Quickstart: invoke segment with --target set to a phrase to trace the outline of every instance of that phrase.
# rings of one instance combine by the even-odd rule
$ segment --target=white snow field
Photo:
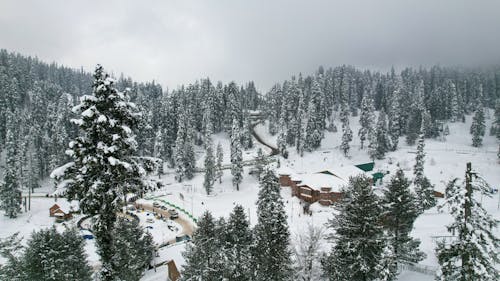
[[[426,155],[424,172],[434,185],[436,190],[443,191],[446,182],[455,177],[463,178],[466,162],[472,162],[473,169],[481,174],[492,187],[500,188],[500,165],[497,159],[498,140],[488,134],[492,119],[486,119],[487,132],[481,148],[472,148],[469,130],[472,116],[467,116],[466,123],[449,123],[450,135],[446,136],[446,141],[426,139],[425,146]],[[257,179],[248,173],[250,167],[245,166],[243,181],[238,192],[232,185],[230,170],[224,170],[221,184],[215,183],[214,194],[207,196],[203,188],[203,173],[197,173],[193,179],[179,183],[174,180],[173,170],[166,169],[167,174],[161,177],[164,187],[147,195],[144,201],[152,203],[155,199],[175,205],[197,218],[206,210],[210,210],[214,216],[228,216],[234,206],[238,203],[244,207],[252,225],[256,224],[256,201],[259,188]],[[355,136],[351,143],[350,158],[345,158],[339,149],[341,132],[325,134],[320,151],[305,154],[303,158],[296,155],[295,148],[289,147],[289,159],[280,159],[281,168],[293,170],[298,174],[313,173],[338,167],[346,167],[370,161],[366,150],[361,150],[357,134],[359,126],[357,117],[352,117],[349,122]],[[422,241],[421,248],[428,256],[418,266],[432,271],[437,268],[437,260],[435,254],[436,236],[448,236],[445,226],[452,221],[446,210],[440,214],[435,207],[427,211],[416,220],[413,235]],[[54,198],[33,198],[31,211],[20,215],[17,219],[13,220],[0,216],[0,239],[17,232],[28,239],[30,232],[55,224],[54,218],[49,217],[48,210],[54,202]],[[291,196],[291,189],[283,186],[282,193],[285,204],[293,244],[297,235],[305,230],[308,223],[322,227],[334,214],[333,208],[322,206],[316,203],[311,206],[312,215],[303,215],[299,199]],[[383,180],[388,180],[399,166],[405,171],[407,177],[412,178],[416,146],[406,146],[404,136],[400,140],[398,150],[387,154],[384,160],[376,161],[374,170],[391,173]],[[149,230],[157,243],[172,239],[178,232],[170,230],[166,222],[156,220],[152,223],[146,222],[147,213],[138,213],[143,226],[153,226]],[[184,263],[182,255],[184,244],[180,243],[160,249],[156,262],[174,260],[180,269]],[[496,218],[500,220],[499,193],[494,198],[482,197],[482,202],[486,210]],[[421,281],[434,280],[433,275],[403,270],[399,277],[401,281]],[[152,281],[166,280],[167,272],[165,265],[146,273],[142,280]],[[229,164],[229,138],[224,134],[216,134],[213,139],[214,146],[220,141],[224,149],[224,164]],[[87,240],[87,251],[90,263],[94,266],[99,265],[93,240]],[[275,144],[276,137],[268,135],[265,125],[258,125],[255,130],[268,143]],[[243,153],[244,160],[252,159],[256,154],[256,147],[262,147],[265,153],[269,153],[270,149],[255,142],[255,148]],[[202,168],[204,156],[202,148],[196,148],[197,167]],[[53,190],[51,182],[46,181],[43,192],[49,192]],[[323,251],[329,251],[331,246],[325,241]],[[69,204],[63,199],[57,199],[59,205]],[[75,223],[78,218],[73,218],[69,223]],[[179,212],[182,216],[189,218],[186,214]],[[500,235],[499,228],[495,232]],[[60,223],[56,227],[63,227]]]

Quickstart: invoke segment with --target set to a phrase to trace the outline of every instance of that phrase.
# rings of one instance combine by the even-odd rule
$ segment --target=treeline
[[[78,135],[78,128],[69,121],[76,116],[72,111],[72,107],[79,103],[80,98],[91,93],[93,80],[90,73],[40,61],[36,58],[23,56],[0,49],[0,152],[5,151],[8,145],[14,147],[16,162],[14,169],[22,182],[22,186],[36,188],[39,180],[48,176],[52,170],[69,160],[65,154],[69,141]],[[177,142],[189,147],[203,143],[208,129],[212,133],[231,132],[233,119],[237,120],[242,132],[242,144],[247,148],[251,141],[248,111],[257,109],[262,105],[262,100],[253,83],[249,82],[245,87],[232,82],[226,85],[221,82],[213,83],[207,78],[172,91],[165,90],[156,82],[139,83],[122,75],[116,81],[115,85],[122,91],[126,91],[130,101],[134,102],[142,113],[140,123],[136,132],[140,156],[155,156],[161,158],[173,168],[176,162],[174,151]],[[182,155],[183,159],[195,157],[191,155]],[[13,135],[9,144],[8,131]],[[187,163],[194,159],[187,159],[182,162]],[[184,170],[183,175],[193,173]]]
[[[500,107],[500,67],[478,68],[456,68],[435,66],[429,69],[421,69],[406,68],[397,74],[393,68],[387,75],[379,72],[361,71],[349,65],[326,69],[320,67],[314,75],[303,77],[301,74],[274,86],[266,96],[265,112],[269,120],[269,133],[278,135],[278,146],[284,155],[287,147],[294,147],[301,156],[304,151],[312,151],[319,147],[325,131],[337,131],[337,120],[341,122],[343,135],[341,149],[348,155],[353,134],[357,133],[362,143],[366,141],[372,145],[370,155],[374,158],[381,158],[385,152],[397,149],[399,137],[405,135],[407,144],[413,144],[423,129],[427,138],[436,137],[446,132],[446,122],[465,121],[465,114],[476,113],[479,125],[470,130],[475,137],[474,146],[479,146],[485,132],[484,123],[484,112],[479,112],[485,107],[489,108]],[[353,133],[350,129],[348,116],[360,116],[361,130]],[[496,126],[491,131],[498,135],[499,119]],[[378,121],[373,111],[379,111]]]
[[[174,90],[165,90],[156,82],[138,83],[122,75],[114,83],[119,90],[125,91],[143,114],[136,132],[140,155],[160,158],[175,170],[179,181],[191,178],[194,172],[195,145],[205,146],[211,133],[227,132],[230,136],[233,129],[233,120],[237,121],[242,149],[252,148],[250,110],[262,110],[269,121],[269,133],[278,135],[278,147],[283,156],[287,156],[289,149],[296,149],[299,154],[320,148],[325,131],[337,131],[337,125],[341,125],[342,138],[341,149],[348,157],[354,135],[360,138],[362,148],[366,148],[373,159],[383,158],[386,152],[397,149],[399,137],[405,135],[407,144],[413,144],[422,132],[428,138],[446,134],[446,122],[463,121],[465,114],[476,112],[471,130],[473,146],[480,146],[485,132],[483,107],[496,107],[496,120],[490,132],[500,137],[500,75],[500,69],[496,67],[474,69],[434,67],[428,70],[407,68],[397,74],[394,70],[388,73],[361,71],[348,65],[325,70],[321,66],[314,75],[294,77],[275,86],[264,96],[260,95],[251,81],[244,86],[233,83],[212,82],[207,78]],[[79,131],[69,120],[75,116],[71,109],[82,95],[92,93],[92,78],[89,73],[39,61],[38,59],[0,50],[0,152],[10,144],[17,157],[15,170],[23,186],[37,187],[39,180],[45,178],[55,168],[68,161],[65,151],[68,143]],[[356,133],[350,129],[349,116],[360,115],[361,129]],[[8,144],[8,131],[10,129],[12,141]]]

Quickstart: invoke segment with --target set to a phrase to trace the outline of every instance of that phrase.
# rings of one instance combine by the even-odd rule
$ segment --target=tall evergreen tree
[[[193,234],[193,238],[191,242],[187,244],[185,253],[183,253],[186,263],[183,268],[181,280],[197,280],[216,281],[221,280],[221,273],[218,267],[219,263],[219,253],[221,249],[217,240],[218,239],[224,239],[217,236],[216,223],[212,215],[209,211],[206,211],[198,221],[197,228]]]
[[[0,278],[3,280],[22,280],[33,281],[37,280],[56,281],[62,280],[75,281],[89,281],[93,279],[91,277],[92,271],[86,260],[86,256],[84,248],[85,243],[79,234],[77,230],[73,228],[67,229],[62,233],[58,232],[54,226],[52,228],[41,230],[37,232],[33,232],[25,247],[19,245],[13,248],[14,250],[23,252],[16,254],[12,252],[8,253],[9,258],[7,263],[0,268]]]
[[[340,281],[341,280],[376,280],[380,275],[379,270],[382,262],[380,262],[385,244],[382,227],[380,223],[382,211],[377,197],[373,192],[370,179],[364,175],[360,175],[350,179],[348,188],[343,192],[344,196],[338,208],[339,214],[334,218],[329,221],[329,226],[335,230],[335,234],[329,236],[329,239],[335,243],[330,254],[323,259],[323,269],[325,276],[330,280]]]
[[[369,148],[372,159],[383,159],[385,153],[389,151],[390,147],[390,140],[388,135],[387,126],[386,115],[384,111],[380,111],[378,118],[376,127],[376,131],[370,142]]]
[[[460,183],[458,179],[454,179],[447,185],[446,194],[446,202],[440,207],[447,207],[455,221],[446,227],[456,238],[450,244],[443,241],[439,243],[436,250],[440,268],[438,271],[436,280],[444,281],[459,280],[491,281],[500,279],[500,274],[495,265],[499,263],[500,259],[498,250],[500,247],[500,239],[495,235],[494,230],[498,225],[499,221],[486,212],[482,206],[481,202],[476,199],[478,194],[486,196],[491,196],[490,191],[491,189],[477,173],[473,172],[468,162],[466,173],[466,178],[464,183]]]
[[[223,152],[221,143],[219,142],[217,146],[216,157],[217,157],[216,168],[216,178],[220,179],[219,180],[219,183],[222,183],[222,179],[223,171],[222,167],[223,159]]]
[[[155,138],[153,156],[158,159],[157,160],[157,168],[158,174],[159,176],[164,174],[164,164],[163,160],[165,160],[166,156],[165,150],[165,146],[163,142],[163,138],[164,134],[163,134],[161,129],[157,131]]]
[[[242,159],[241,141],[240,129],[238,123],[236,119],[234,119],[232,128],[231,133],[231,173],[233,177],[232,181],[237,190],[239,190],[239,185],[242,181],[243,172]]]
[[[482,106],[478,106],[473,117],[472,123],[470,128],[470,132],[472,135],[472,144],[474,147],[478,147],[482,145],[482,139],[485,134],[485,118],[483,108]]]
[[[369,140],[369,136],[375,128],[373,124],[375,116],[374,115],[374,111],[373,100],[366,93],[362,100],[361,107],[361,113],[359,121],[361,127],[358,132],[358,137],[359,135],[361,145],[361,149],[363,149],[365,140]]]
[[[391,146],[389,147],[391,151],[395,151],[397,148],[399,140],[399,136],[401,135],[401,125],[400,123],[401,117],[400,98],[401,92],[399,88],[393,92],[391,100],[391,107],[389,111],[388,132],[391,142]]]
[[[212,145],[211,144],[207,147],[206,151],[205,160],[204,165],[205,163],[205,169],[204,180],[203,185],[208,196],[209,195],[210,195],[213,189],[213,185],[215,180],[216,175],[216,171],[215,160],[214,158]]]
[[[113,280],[115,276],[112,265],[113,252],[112,247],[114,239],[112,234],[120,205],[120,200],[124,194],[131,192],[141,193],[148,187],[147,182],[143,180],[146,171],[140,165],[141,159],[135,156],[137,144],[133,132],[139,121],[135,105],[127,100],[127,96],[114,88],[114,81],[104,71],[101,65],[97,65],[94,75],[93,94],[89,96],[84,96],[80,104],[73,108],[74,113],[80,113],[80,118],[71,120],[81,129],[81,135],[69,143],[67,153],[74,160],[61,167],[62,175],[57,171],[51,176],[65,180],[68,199],[80,200],[80,208],[84,214],[97,215],[94,227],[99,254],[102,262],[101,276],[102,280]]]
[[[114,241],[112,247],[114,253],[112,263],[114,272],[116,272],[116,280],[131,281],[139,281],[145,270],[149,267],[154,255],[154,243],[151,234],[145,233],[143,229],[136,220],[123,218],[119,218],[116,222],[113,235],[114,235]]]
[[[254,241],[252,258],[254,267],[253,269],[254,275],[252,280],[264,281],[265,280],[271,280],[275,281],[288,280],[291,276],[291,262],[289,244],[290,236],[286,219],[286,214],[284,208],[284,204],[280,194],[278,179],[271,170],[266,169],[261,177],[260,188],[257,203],[257,223],[254,229]]]
[[[243,124],[242,143],[244,149],[249,149],[253,148],[253,147],[252,126],[250,116],[248,110],[243,111]]]
[[[413,264],[423,259],[425,254],[418,249],[420,241],[412,238],[410,234],[413,228],[413,224],[419,213],[416,199],[411,193],[409,188],[410,183],[402,170],[398,170],[391,180],[384,192],[384,196],[382,200],[383,208],[383,223],[384,227],[387,231],[387,237],[391,252],[390,254],[393,265],[388,267],[391,269],[390,275],[394,278],[386,278],[386,280],[393,280],[397,274],[398,263]]]
[[[247,217],[246,217],[244,208],[240,205],[236,205],[229,217],[226,229],[225,254],[226,261],[224,265],[225,271],[224,277],[228,280],[240,280],[242,281],[251,280],[252,274],[252,260],[251,256],[252,234]]]
[[[255,159],[255,168],[258,180],[260,177],[264,170],[267,164],[267,160],[265,155],[263,153],[262,148],[259,147],[257,151],[257,155]]]
[[[6,167],[4,175],[3,184],[0,185],[0,208],[4,211],[6,216],[10,218],[16,218],[21,211],[21,206],[20,206],[22,202],[20,186],[18,176],[17,161],[17,157],[16,138],[12,129],[14,128],[7,128],[6,137]]]
[[[349,155],[350,146],[349,144],[352,140],[353,139],[352,132],[349,125],[349,112],[347,106],[343,106],[341,111],[340,118],[342,125],[342,141],[340,147],[342,151],[346,157]]]
[[[431,184],[429,178],[425,177],[424,173],[425,151],[424,153],[425,141],[423,129],[419,137],[418,143],[417,147],[416,160],[414,168],[414,179],[415,191],[418,204],[421,212],[435,206],[436,205],[436,201],[434,193],[434,186]]]

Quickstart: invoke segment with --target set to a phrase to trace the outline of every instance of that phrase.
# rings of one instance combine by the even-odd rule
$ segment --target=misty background
[[[0,0],[0,47],[72,67],[92,71],[97,62],[116,74],[123,73],[141,81],[157,80],[162,86],[171,89],[203,77],[209,77],[214,80],[245,82],[253,79],[260,90],[267,91],[273,84],[299,72],[310,73],[320,65],[327,67],[348,64],[358,67],[385,71],[392,67],[442,65],[478,65],[500,63],[500,1],[428,1],[180,1],[22,1]]]

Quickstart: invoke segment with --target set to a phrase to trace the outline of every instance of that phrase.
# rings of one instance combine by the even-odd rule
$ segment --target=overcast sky
[[[446,65],[500,63],[500,1],[425,0],[363,1],[279,1],[267,0],[238,1],[234,0],[166,1],[72,1],[62,0],[36,1],[0,0],[0,47],[74,67],[82,66],[89,71],[98,63],[116,74],[124,73],[139,81],[157,80],[165,87],[174,88],[183,83],[189,83],[201,77],[209,77],[214,80],[245,82],[253,79],[261,90],[266,90],[273,84],[299,72],[312,73],[320,64],[326,67],[347,64],[363,68],[386,70],[392,66]]]

